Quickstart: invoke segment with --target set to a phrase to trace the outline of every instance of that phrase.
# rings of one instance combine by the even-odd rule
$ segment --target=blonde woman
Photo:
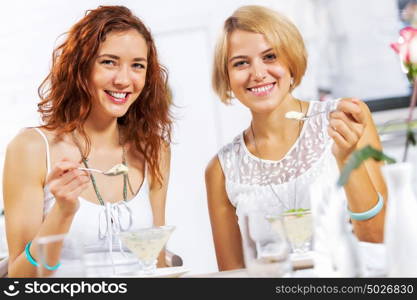
[[[351,98],[327,102],[303,101],[294,97],[291,92],[300,84],[307,65],[307,55],[303,40],[297,28],[285,16],[266,8],[258,6],[245,6],[238,9],[225,22],[215,52],[212,82],[215,91],[223,102],[227,104],[233,96],[251,111],[252,119],[247,128],[230,143],[224,146],[210,162],[206,170],[206,184],[209,210],[219,270],[235,269],[244,267],[239,222],[239,216],[264,207],[273,207],[282,211],[293,208],[310,208],[310,185],[334,183],[350,155],[356,149],[369,144],[377,148],[382,148],[368,107],[360,100]],[[355,171],[344,188],[355,235],[362,241],[381,242],[383,237],[384,214],[386,190],[379,163],[368,161]],[[292,111],[297,116],[311,116],[308,120],[289,119],[287,113]]]

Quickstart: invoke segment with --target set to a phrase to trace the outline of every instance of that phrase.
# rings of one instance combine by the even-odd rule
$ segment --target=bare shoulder
[[[209,162],[205,170],[205,173],[206,181],[208,181],[216,178],[224,180],[224,176],[223,172],[218,155],[215,155]]]
[[[27,128],[18,133],[10,142],[7,147],[5,162],[5,168],[10,172],[14,173],[19,170],[36,173],[43,176],[46,171],[46,148],[44,140],[36,130],[32,128]],[[15,167],[19,165],[19,169]]]
[[[33,128],[26,128],[19,132],[10,142],[7,147],[7,152],[12,152],[18,154],[24,154],[26,153],[33,154],[31,155],[45,151],[45,143],[43,139],[37,131]]]

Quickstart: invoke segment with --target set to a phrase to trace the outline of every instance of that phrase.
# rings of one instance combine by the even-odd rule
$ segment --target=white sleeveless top
[[[100,218],[102,233],[105,229],[105,207],[101,205],[93,203],[79,196],[79,201],[80,205],[71,225],[69,232],[67,233],[61,256],[61,261],[72,258],[71,248],[75,241],[77,242],[82,241],[84,247],[97,250],[97,253],[103,253],[108,250],[107,246],[103,239],[99,239],[99,218]],[[137,193],[133,198],[126,202],[122,200],[118,202],[108,204],[113,215],[120,215],[120,222],[124,225],[128,224],[129,219],[126,213],[125,203],[132,213],[132,224],[131,229],[150,227],[153,225],[153,217],[151,205],[149,197],[149,184],[147,178],[147,172],[145,167],[144,177],[142,185]],[[44,188],[44,208],[43,213],[44,217],[48,214],[56,201],[54,197],[51,193],[47,184]],[[48,140],[44,133],[38,128],[34,128],[44,139],[46,147],[47,173],[51,172],[51,160]],[[95,256],[96,261],[99,256]],[[114,249],[117,251],[120,249]]]
[[[225,186],[229,200],[236,209],[239,226],[242,233],[244,224],[242,217],[253,212],[262,212],[266,214],[279,213],[291,208],[311,208],[314,226],[314,237],[313,248],[315,252],[315,273],[325,277],[334,276],[335,266],[341,276],[352,276],[346,271],[353,266],[373,270],[379,270],[381,263],[375,263],[375,256],[380,262],[385,261],[381,254],[378,244],[359,242],[354,234],[347,210],[347,199],[344,189],[336,186],[340,173],[336,160],[331,151],[333,141],[326,132],[329,124],[328,114],[337,107],[339,100],[323,102],[314,101],[310,103],[307,115],[312,115],[318,112],[327,112],[306,120],[299,137],[291,148],[281,160],[275,161],[260,159],[249,152],[244,142],[243,133],[239,134],[232,142],[226,145],[217,153],[225,178]]]
[[[310,208],[310,186],[317,185],[335,184],[339,174],[337,163],[331,152],[332,140],[328,135],[327,128],[329,123],[328,114],[337,107],[338,100],[324,102],[312,101],[309,105],[307,116],[320,112],[326,112],[313,117],[305,121],[299,137],[283,158],[277,161],[261,159],[249,152],[244,141],[243,132],[234,138],[232,142],[226,145],[217,153],[225,178],[225,186],[229,200],[236,209],[236,213],[238,217],[254,211],[265,211],[279,213],[289,209],[298,208]]]

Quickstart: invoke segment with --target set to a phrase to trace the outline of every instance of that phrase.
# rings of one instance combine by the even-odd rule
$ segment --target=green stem
[[[403,162],[407,161],[408,150],[410,142],[409,135],[409,131],[412,131],[411,124],[413,117],[413,112],[416,105],[417,99],[417,76],[415,79],[414,77],[413,87],[413,91],[410,103],[408,117],[406,121],[407,126],[405,148],[404,147]]]

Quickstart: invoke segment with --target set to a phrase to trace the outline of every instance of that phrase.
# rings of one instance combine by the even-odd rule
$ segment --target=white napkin
[[[417,200],[412,189],[412,165],[409,163],[397,163],[395,164],[387,165],[382,168],[388,187],[388,199],[386,208],[385,227],[385,234],[384,238],[386,247],[387,269],[387,277],[417,277],[417,219],[416,215],[417,209]]]
[[[359,246],[360,254],[364,263],[364,272],[363,277],[385,277],[387,272],[386,257],[386,248],[385,244],[377,243],[359,242]]]
[[[343,189],[337,188],[335,183],[328,183],[330,184],[312,185],[311,192],[312,211],[314,218],[314,239],[315,261],[315,268],[316,274],[320,277],[360,277],[365,273],[362,258],[359,252],[358,240],[352,232],[352,228],[347,213],[347,204]]]

